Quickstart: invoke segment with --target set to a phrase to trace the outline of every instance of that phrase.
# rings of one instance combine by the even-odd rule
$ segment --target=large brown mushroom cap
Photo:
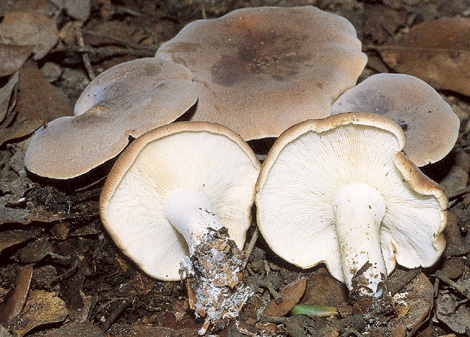
[[[122,154],[117,160],[106,181],[100,199],[100,212],[103,223],[118,246],[148,274],[162,280],[180,280],[179,268],[183,257],[188,255],[191,247],[190,237],[200,235],[187,228],[197,229],[202,219],[193,212],[208,213],[212,219],[216,218],[227,228],[231,239],[242,249],[247,230],[251,223],[251,207],[254,201],[254,187],[260,168],[260,164],[252,150],[239,135],[222,125],[206,122],[177,122],[152,130],[135,140]],[[204,198],[213,210],[208,210],[205,206],[191,207],[199,202],[194,198]],[[171,208],[172,216],[168,216],[168,208]],[[185,221],[191,219],[190,223]]]
[[[370,77],[351,89],[342,94],[332,106],[332,114],[347,112],[367,112],[380,114],[389,117],[402,125],[407,137],[407,144],[404,150],[405,154],[418,166],[422,166],[439,161],[451,151],[458,137],[460,123],[459,119],[452,109],[429,84],[413,76],[401,74],[378,74]]]
[[[366,56],[361,51],[361,44],[351,23],[344,18],[309,6],[288,8],[268,7],[239,9],[217,19],[195,21],[183,28],[176,37],[162,45],[157,52],[157,56],[186,66],[191,70],[198,85],[199,95],[198,105],[192,120],[211,121],[226,125],[242,135],[246,140],[277,136],[288,127],[305,119],[326,117],[330,114],[331,104],[340,94],[355,84],[366,63]]]
[[[82,175],[119,154],[129,142],[129,136],[137,137],[149,130],[173,121],[186,112],[197,101],[197,93],[189,70],[180,65],[153,58],[144,58],[123,63],[109,69],[92,81],[79,98],[75,107],[75,116],[61,117],[47,124],[35,133],[25,156],[25,164],[28,170],[40,176],[58,179],[68,179]]]

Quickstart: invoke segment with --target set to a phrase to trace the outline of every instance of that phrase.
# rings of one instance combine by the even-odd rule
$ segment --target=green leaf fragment
[[[291,312],[292,315],[297,315],[301,314],[310,316],[315,317],[327,317],[338,314],[338,311],[336,307],[323,306],[313,305],[309,305],[297,304],[299,305],[295,305]]]

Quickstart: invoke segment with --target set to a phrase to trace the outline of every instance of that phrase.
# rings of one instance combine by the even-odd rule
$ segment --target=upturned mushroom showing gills
[[[31,172],[40,176],[56,179],[68,179],[77,177],[86,173],[116,156],[128,145],[130,137],[136,138],[147,131],[165,124],[172,122],[185,113],[197,101],[197,94],[190,71],[183,66],[154,58],[143,58],[119,64],[96,77],[87,87],[76,102],[74,116],[60,117],[47,124],[35,133],[27,150],[25,158],[26,168]]]
[[[119,157],[106,180],[100,199],[100,212],[103,223],[118,246],[149,275],[161,280],[179,280],[185,278],[198,281],[190,284],[195,296],[196,315],[207,316],[208,322],[216,324],[227,318],[235,317],[251,291],[242,284],[242,271],[244,267],[243,246],[247,230],[251,222],[251,208],[254,202],[254,187],[260,168],[260,164],[252,150],[241,137],[222,125],[205,122],[177,122],[151,131],[136,139]]]
[[[403,152],[419,167],[439,161],[451,151],[457,140],[459,134],[460,120],[451,107],[432,87],[425,82],[413,76],[402,74],[376,74],[368,78],[359,84],[343,93],[332,105],[332,114],[348,112],[368,112],[380,114],[392,119],[401,125],[404,130],[407,140],[407,144]]]
[[[445,248],[445,241],[443,233],[447,218],[447,197],[439,185],[424,175],[402,152],[406,139],[403,131],[399,125],[384,116],[365,113],[345,113],[297,124],[284,132],[275,143],[262,166],[256,189],[257,220],[261,232],[272,250],[288,262],[303,268],[309,268],[324,262],[333,277],[345,283],[350,291],[361,296],[370,295],[378,297],[383,293],[380,284],[395,268],[396,263],[409,268],[421,266],[428,267],[435,263]]]
[[[354,86],[367,61],[365,54],[361,52],[361,42],[357,39],[354,27],[347,19],[310,6],[285,8],[273,7],[246,8],[235,10],[219,18],[206,20],[198,20],[187,25],[172,39],[163,44],[157,51],[156,56],[189,67],[198,87],[199,101],[191,120],[218,122],[229,127],[238,133],[246,140],[277,136],[291,125],[310,118],[320,118],[330,115],[332,102],[344,91]]]

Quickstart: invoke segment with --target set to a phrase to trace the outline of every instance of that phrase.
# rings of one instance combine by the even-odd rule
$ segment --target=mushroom
[[[190,296],[189,301],[197,316],[207,316],[201,332],[205,333],[210,323],[222,328],[228,320],[237,316],[252,290],[243,283],[244,254],[241,250],[245,240],[246,232],[251,222],[251,208],[254,201],[254,189],[260,166],[252,150],[240,136],[222,125],[206,122],[177,122],[151,131],[138,138],[121,154],[108,176],[100,198],[100,212],[103,223],[118,246],[148,274],[158,279],[170,281],[186,278]]]
[[[235,10],[220,18],[207,20],[198,20],[187,25],[172,39],[163,44],[157,51],[155,56],[184,65],[190,69],[198,86],[199,98],[197,107],[191,120],[217,122],[229,127],[238,133],[246,140],[277,136],[289,126],[309,118],[320,118],[330,115],[331,104],[342,92],[354,86],[366,63],[366,56],[361,51],[361,44],[351,23],[344,18],[309,6],[288,8],[274,7],[247,8]]]
[[[447,197],[440,186],[422,173],[402,152],[406,141],[405,135],[400,126],[384,116],[367,113],[344,113],[317,120],[309,120],[289,128],[276,141],[263,164],[256,187],[257,220],[260,231],[273,251],[287,261],[302,268],[309,268],[324,262],[332,275],[344,284],[354,293],[379,297],[382,291],[379,285],[394,269],[396,263],[409,268],[421,266],[428,267],[435,263],[445,248],[445,239],[443,233],[447,217]]]
[[[193,253],[202,236],[210,228],[217,230],[224,226],[239,248],[242,248],[251,219],[251,207],[254,201],[254,188],[260,165],[253,152],[242,138],[224,126],[207,122],[177,122],[151,131],[135,140],[121,155],[110,172],[104,186],[100,200],[101,217],[106,228],[119,247],[145,271],[150,275],[158,279],[171,281],[180,279],[179,270],[180,263],[183,257]]]
[[[130,137],[137,137],[149,130],[173,121],[185,113],[197,101],[197,93],[189,70],[182,66],[154,58],[144,58],[122,63],[107,70],[94,79],[83,92],[76,103],[74,112],[75,116],[60,117],[45,125],[34,134],[25,156],[25,165],[29,171],[40,176],[57,179],[70,179],[86,173],[118,155],[127,145]]]
[[[413,76],[401,74],[377,74],[368,78],[356,86],[342,94],[332,106],[332,114],[347,112],[369,112],[384,115],[398,122],[404,129],[407,140],[407,144],[404,150],[405,154],[418,166],[422,166],[439,161],[451,151],[458,137],[460,122],[458,117],[451,108],[432,87],[425,82]]]

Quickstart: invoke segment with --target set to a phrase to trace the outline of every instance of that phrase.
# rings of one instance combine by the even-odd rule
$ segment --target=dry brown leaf
[[[44,57],[56,44],[59,37],[55,21],[44,15],[37,12],[25,10],[19,11],[6,11],[0,24],[0,43],[27,46],[34,46],[34,59],[38,60]]]
[[[0,225],[5,224],[22,224],[24,225],[29,224],[32,222],[38,222],[47,223],[64,220],[77,218],[80,215],[77,213],[60,213],[50,212],[42,210],[36,210],[33,212],[27,209],[18,209],[4,206],[0,205]]]
[[[17,258],[20,263],[36,263],[42,260],[53,252],[53,244],[47,240],[43,240],[39,239],[31,242],[26,246],[22,248],[18,251]]]
[[[188,328],[174,329],[165,327],[153,326],[146,326],[145,324],[137,325],[122,325],[114,324],[108,332],[107,331],[109,337],[126,337],[130,336],[149,337],[159,336],[174,337],[179,337],[183,336],[188,337],[198,337],[198,329]]]
[[[406,11],[402,9],[400,10],[393,9],[385,5],[373,3],[375,4],[365,4],[365,10],[367,14],[365,18],[364,31],[366,35],[370,35],[375,42],[381,44],[388,40],[397,29],[406,24],[407,15]]]
[[[72,322],[67,324],[52,332],[47,334],[46,337],[74,337],[78,336],[83,337],[105,337],[107,336],[101,329],[89,322]]]
[[[445,18],[413,26],[409,33],[394,41],[388,43],[378,49],[385,63],[396,71],[416,76],[427,82],[436,89],[450,90],[470,96],[469,80],[470,76],[470,18],[455,18]]]
[[[411,335],[428,319],[434,304],[434,290],[433,286],[427,277],[422,273],[420,273],[399,293],[394,296],[395,301],[398,306],[397,310],[399,314],[397,318],[390,322],[390,327],[394,327],[394,331],[396,329],[402,324],[407,328]]]
[[[0,232],[0,253],[5,249],[30,240],[39,236],[40,230],[25,230],[19,229],[17,230],[12,230]]]
[[[32,277],[33,273],[33,269],[32,265],[27,265],[22,267],[16,279],[15,284],[15,288],[8,293],[0,305],[0,323],[6,323],[17,317],[21,312],[25,304],[29,291]]]
[[[287,314],[299,301],[303,295],[306,289],[307,279],[301,279],[291,283],[282,289],[280,293],[282,300],[279,304],[272,300],[266,307],[264,311],[264,315],[277,316],[283,316]]]
[[[133,44],[137,42],[133,40],[132,35],[136,29],[121,21],[105,21],[99,25],[92,31],[85,32],[86,34],[85,38],[87,43],[93,46],[114,45],[118,45]]]
[[[26,136],[30,134],[45,123],[62,116],[73,114],[73,108],[65,94],[56,87],[44,80],[43,75],[33,62],[27,62],[21,69],[19,75],[19,89],[18,99],[15,110],[17,112],[14,123],[10,127],[8,123],[4,122],[0,129],[0,145],[10,140]]]
[[[25,46],[6,44],[0,43],[0,60],[3,60],[0,64],[0,77],[10,75],[14,73],[21,68],[33,51],[34,46]]]
[[[448,293],[439,294],[437,300],[437,310],[436,315],[439,320],[444,323],[453,331],[459,334],[465,334],[470,328],[470,310],[464,305],[460,305],[458,300]]]
[[[18,320],[13,326],[12,330],[16,331],[18,336],[22,336],[31,330],[39,326],[52,323],[56,323],[64,321],[68,314],[68,311],[63,300],[58,297],[56,293],[39,290],[31,290],[23,311]]]
[[[91,1],[89,0],[83,0],[79,1],[73,0],[65,0],[65,8],[68,15],[77,20],[83,21],[87,20],[90,14],[91,10]]]
[[[37,12],[46,15],[50,15],[54,13],[57,8],[52,4],[50,0],[16,0],[14,1],[4,1],[1,3],[3,11],[8,11],[13,10],[22,11],[27,10]]]
[[[7,223],[11,224],[15,223],[20,224],[28,224],[32,221],[27,218],[31,215],[30,214],[29,210],[12,208],[3,206],[4,205],[0,205],[0,225],[3,224]]]
[[[1,88],[0,86],[0,124],[4,124],[9,122],[10,118],[7,118],[11,112],[14,106],[16,97],[16,91],[18,80],[18,72],[15,72]],[[1,54],[0,57],[1,60]]]
[[[78,1],[74,0],[48,0],[55,4],[58,8],[65,9],[66,13],[73,18],[80,21],[86,21],[90,14],[91,9],[91,5],[90,0],[82,0]]]
[[[344,284],[338,281],[331,276],[326,268],[322,267],[313,272],[306,290],[304,298],[302,300],[302,304],[307,304],[325,306],[336,306],[346,302],[348,298],[348,292]]]

